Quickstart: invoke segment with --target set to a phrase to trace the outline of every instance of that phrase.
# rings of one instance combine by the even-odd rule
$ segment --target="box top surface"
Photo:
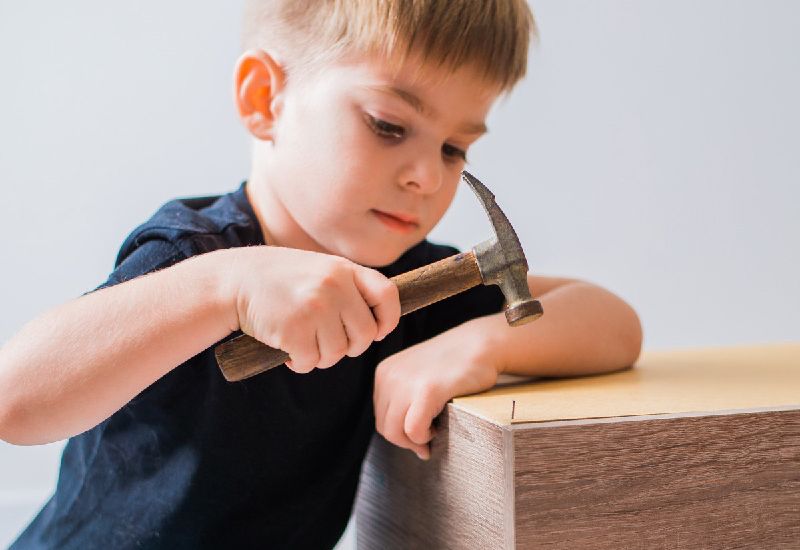
[[[499,425],[567,420],[676,413],[712,412],[800,406],[800,342],[794,343],[707,348],[699,348],[643,352],[634,368],[612,373],[575,378],[539,379],[516,385],[495,388],[484,393],[453,399],[454,406]]]

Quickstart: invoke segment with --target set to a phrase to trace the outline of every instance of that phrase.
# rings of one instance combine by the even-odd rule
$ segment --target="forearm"
[[[462,326],[473,334],[466,337],[482,339],[486,346],[486,355],[499,372],[508,374],[550,376],[573,376],[613,371],[633,365],[641,350],[642,332],[638,316],[630,306],[614,294],[600,287],[576,280],[537,296],[544,308],[544,315],[537,320],[520,327],[509,327],[502,313],[473,320]]]
[[[226,303],[226,294],[213,275],[211,254],[190,259],[169,268],[91,293],[48,311],[32,321],[0,349],[0,438],[19,444],[38,444],[62,439],[85,431],[108,417],[144,389],[169,371],[225,336],[235,328],[235,309]]]

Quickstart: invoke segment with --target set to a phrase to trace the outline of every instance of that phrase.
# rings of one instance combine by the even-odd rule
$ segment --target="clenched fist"
[[[361,266],[343,257],[295,249],[269,246],[255,246],[224,250],[217,253],[220,261],[225,263],[225,275],[236,317],[237,329],[274,348],[282,349],[291,356],[286,365],[295,372],[306,373],[316,368],[329,368],[345,356],[355,357],[365,352],[373,341],[381,340],[398,325],[400,314],[399,290],[389,279],[376,270]]]

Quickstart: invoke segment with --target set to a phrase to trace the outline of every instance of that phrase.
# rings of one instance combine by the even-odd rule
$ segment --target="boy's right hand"
[[[306,373],[316,368],[330,368],[344,356],[355,357],[365,352],[373,341],[381,340],[397,326],[401,312],[398,289],[390,280],[376,270],[359,265],[343,257],[295,249],[269,246],[255,246],[225,250],[220,259],[225,264],[222,270],[231,290],[238,329],[271,347],[281,349],[291,356],[286,365],[295,372]]]

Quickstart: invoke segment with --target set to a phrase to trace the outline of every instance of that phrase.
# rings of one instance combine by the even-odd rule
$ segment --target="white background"
[[[800,325],[798,186],[800,178],[800,38],[796,30],[800,4],[789,1],[677,0],[670,2],[543,0],[533,2],[542,40],[531,56],[529,77],[489,118],[490,133],[472,151],[472,169],[488,184],[519,233],[533,272],[582,278],[609,288],[635,306],[644,324],[646,349],[798,340]],[[164,202],[176,196],[221,193],[234,189],[248,174],[248,141],[235,116],[230,92],[232,68],[237,56],[240,2],[141,1],[124,3],[83,0],[73,2],[0,0],[0,252],[2,260],[0,343],[39,312],[81,294],[105,279],[124,236]],[[0,547],[11,541],[53,489],[61,444],[23,449],[0,443]],[[487,237],[488,227],[473,196],[462,192],[431,238],[467,248]],[[341,546],[352,546],[352,532]]]

